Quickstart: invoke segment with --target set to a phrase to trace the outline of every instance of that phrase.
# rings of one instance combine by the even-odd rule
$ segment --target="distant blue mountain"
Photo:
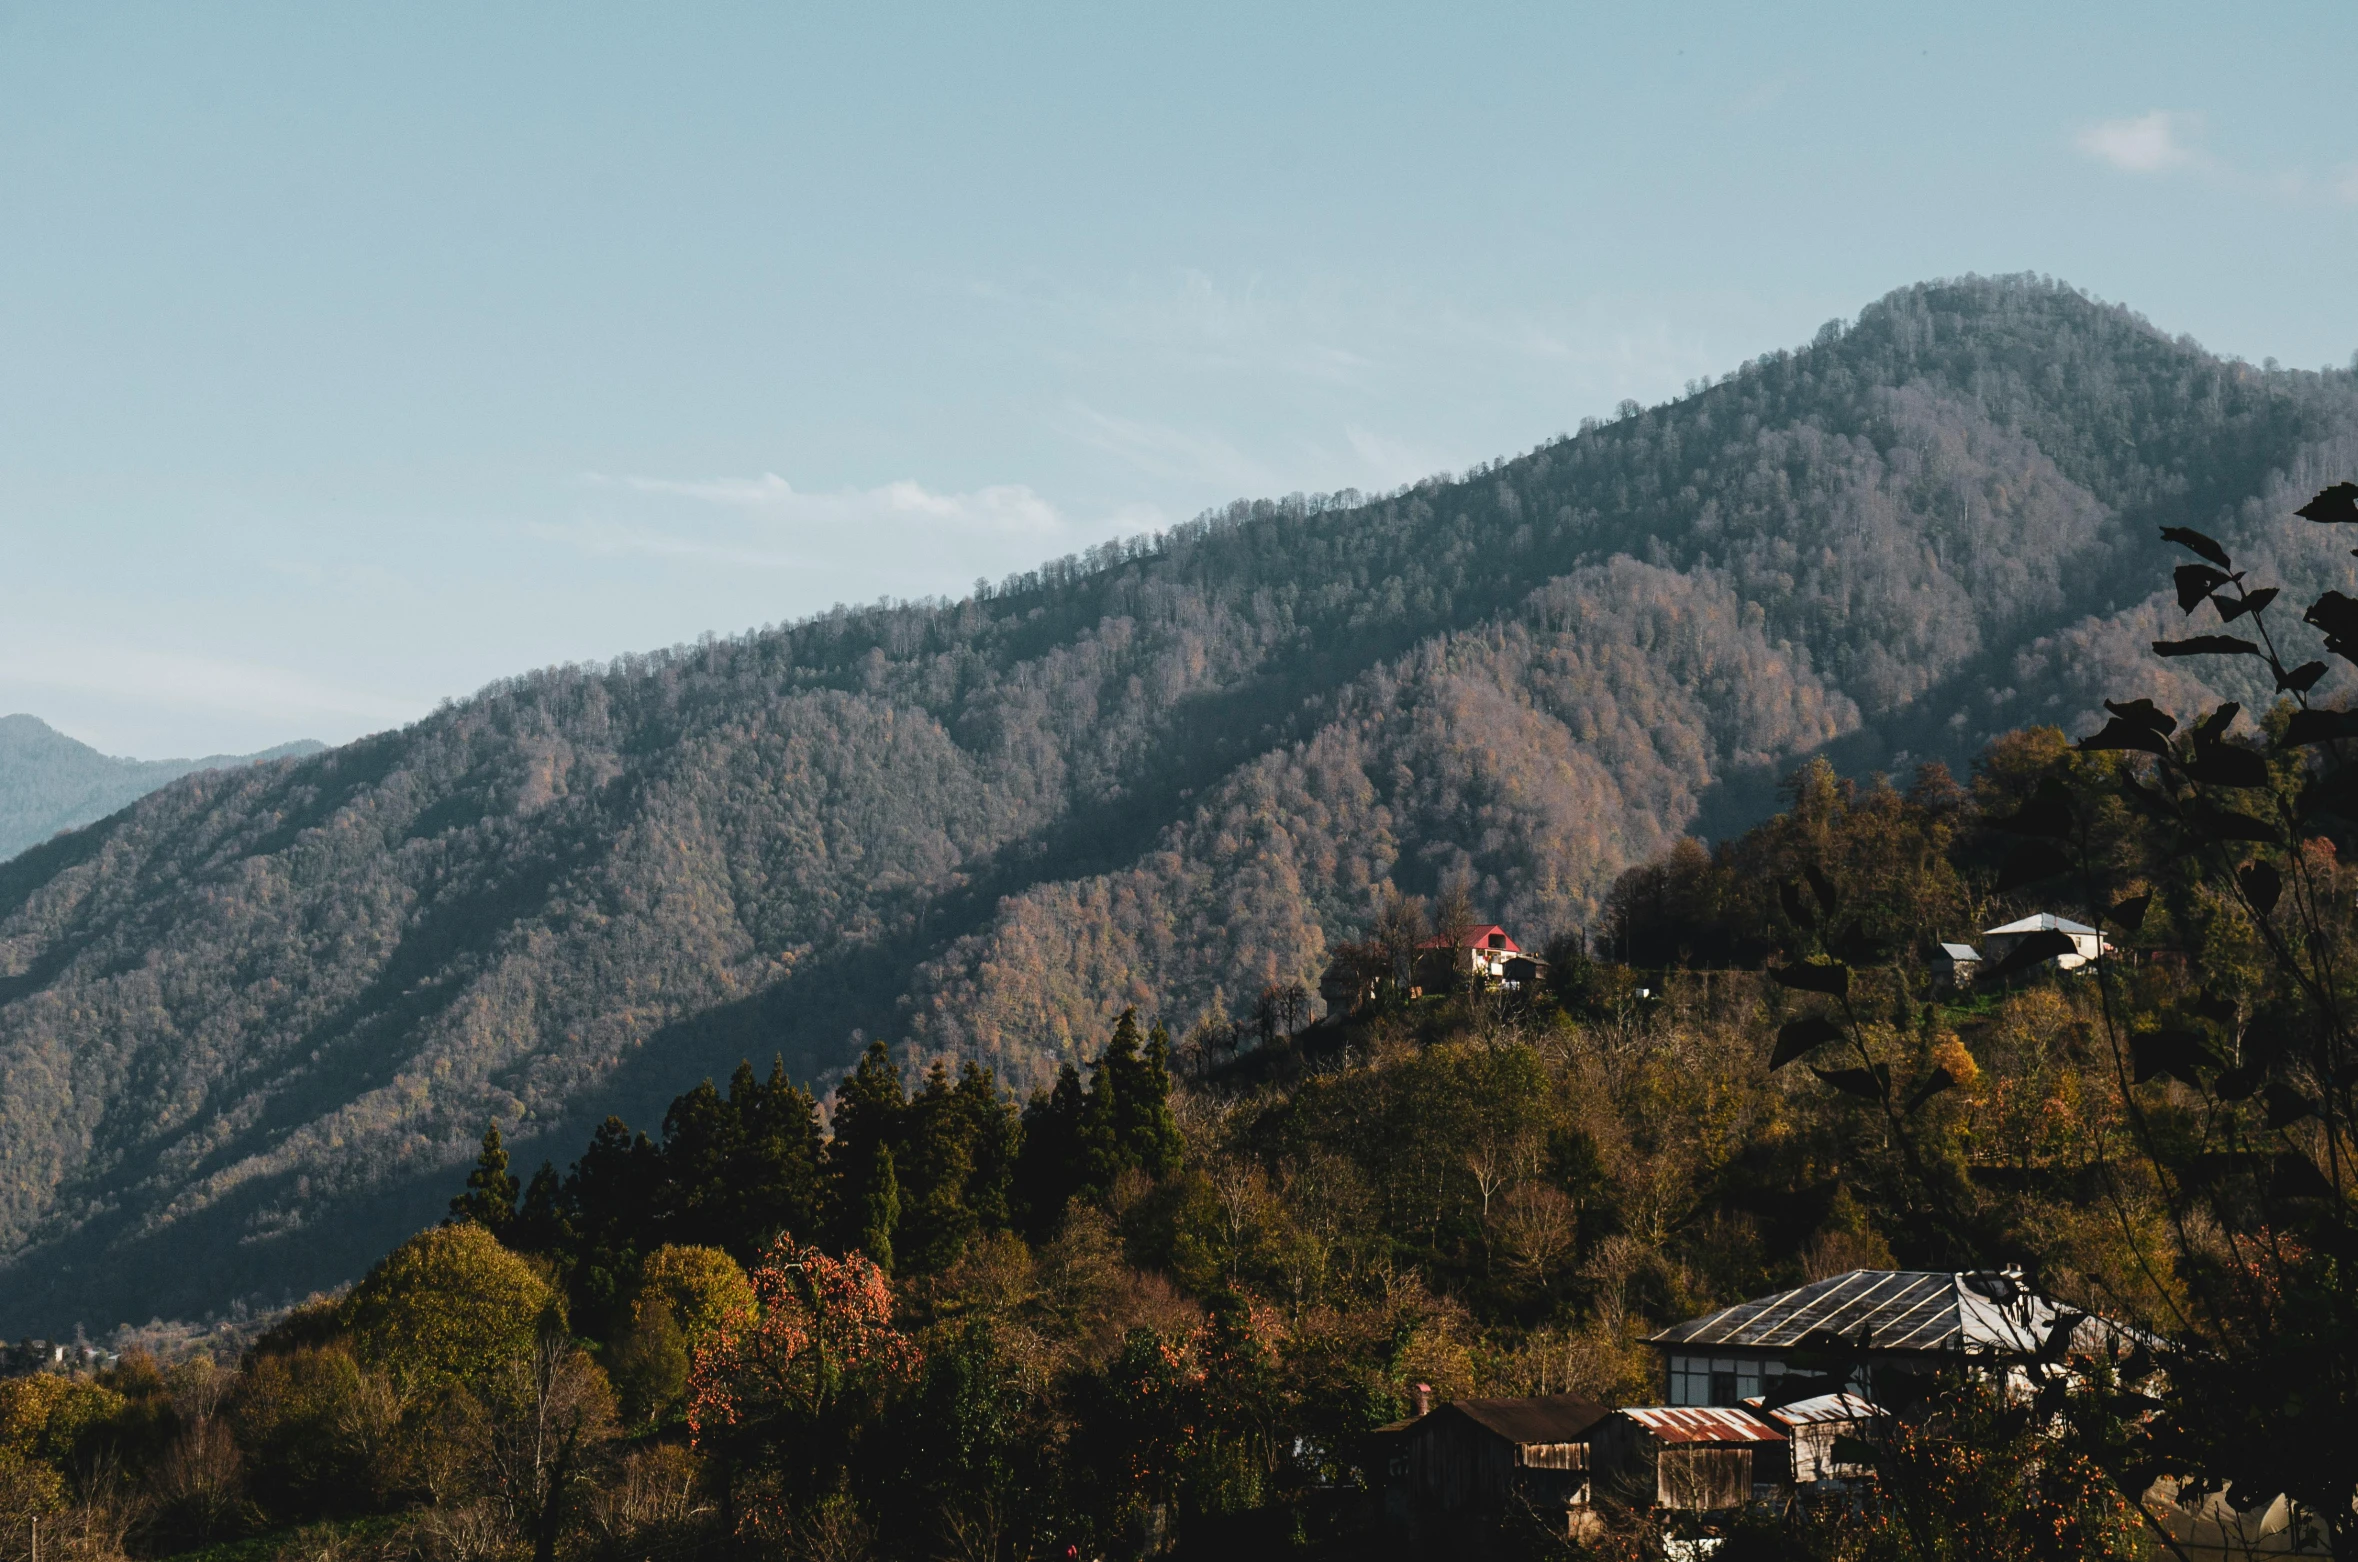
[[[60,733],[33,715],[15,714],[0,718],[0,860],[11,858],[59,833],[103,818],[185,774],[319,752],[324,745],[304,739],[250,755],[143,761],[109,756]]]

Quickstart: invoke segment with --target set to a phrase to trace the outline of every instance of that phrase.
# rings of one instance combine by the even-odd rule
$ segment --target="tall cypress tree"
[[[835,1093],[832,1129],[826,1157],[836,1240],[841,1247],[863,1249],[881,1265],[890,1266],[871,1243],[882,1237],[888,1241],[899,1214],[898,1182],[892,1161],[905,1144],[909,1106],[898,1069],[883,1041],[872,1041],[855,1070],[839,1084]],[[889,1179],[892,1186],[889,1215],[881,1232],[875,1224],[879,1214],[887,1209],[879,1193]]]
[[[968,1202],[981,1231],[1010,1230],[1015,1220],[1014,1178],[1022,1134],[1020,1117],[990,1071],[970,1061],[963,1066],[955,1094],[962,1114],[972,1125],[972,1170],[968,1187]]]
[[[1159,1021],[1149,1032],[1146,1048],[1133,1088],[1125,1093],[1130,1152],[1140,1168],[1158,1179],[1178,1170],[1183,1157],[1183,1139],[1170,1106],[1171,1075],[1170,1070],[1171,1040],[1167,1030]]]
[[[905,1271],[934,1272],[954,1260],[978,1225],[968,1197],[973,1174],[976,1128],[949,1077],[947,1064],[937,1059],[929,1071],[925,1084],[909,1104],[908,1154],[895,1165],[903,1174],[903,1239],[896,1248]]]
[[[664,1116],[657,1217],[662,1239],[696,1245],[724,1245],[730,1237],[735,1196],[732,1177],[741,1149],[738,1114],[707,1079],[674,1100]]]
[[[1035,1091],[1023,1113],[1013,1180],[1016,1220],[1028,1238],[1038,1241],[1051,1232],[1084,1176],[1079,1133],[1088,1098],[1078,1072],[1069,1061],[1061,1066],[1053,1088]]]
[[[820,1230],[824,1204],[821,1173],[823,1146],[816,1102],[809,1092],[787,1079],[781,1058],[775,1058],[768,1082],[754,1085],[750,1069],[742,1066],[731,1090],[731,1105],[737,1110],[742,1159],[729,1173],[735,1197],[731,1240],[723,1244],[750,1266],[781,1231],[807,1237]]]
[[[893,1154],[889,1144],[876,1144],[866,1158],[857,1199],[857,1229],[850,1245],[863,1252],[880,1268],[891,1274],[895,1265],[893,1233],[900,1220],[901,1202]]]
[[[544,1161],[524,1192],[515,1218],[501,1235],[503,1242],[515,1251],[557,1258],[561,1266],[570,1262],[575,1239],[564,1205],[562,1182],[552,1162]]]
[[[497,1235],[503,1232],[515,1218],[520,1185],[509,1169],[510,1161],[495,1120],[488,1125],[477,1162],[466,1179],[465,1191],[450,1201],[450,1219],[454,1222],[472,1222]]]
[[[1123,1011],[1113,1037],[1095,1065],[1075,1134],[1075,1192],[1100,1199],[1110,1192],[1121,1170],[1128,1164],[1124,1153],[1125,1097],[1139,1061],[1139,1039],[1133,1010]]]

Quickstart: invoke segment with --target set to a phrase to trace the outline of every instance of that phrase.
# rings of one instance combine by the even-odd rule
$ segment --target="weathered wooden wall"
[[[1656,1450],[1657,1503],[1665,1508],[1705,1511],[1741,1506],[1752,1498],[1754,1457],[1751,1447],[1698,1444],[1661,1446]]]

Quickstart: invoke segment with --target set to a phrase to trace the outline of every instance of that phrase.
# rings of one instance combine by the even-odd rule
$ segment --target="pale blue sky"
[[[1240,496],[1392,484],[1528,447],[1627,397],[1656,401],[1916,279],[1968,271],[2047,271],[2243,357],[2345,363],[2358,345],[2358,123],[2347,82],[2358,39],[2353,7],[1846,7],[940,6],[114,5],[0,5],[0,536],[14,586],[0,624],[0,699],[112,751],[155,756],[357,736],[512,671],[750,628],[844,602],[944,592]]]

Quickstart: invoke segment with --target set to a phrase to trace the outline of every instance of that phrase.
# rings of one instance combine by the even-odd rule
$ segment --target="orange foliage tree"
[[[923,1359],[916,1345],[894,1325],[890,1282],[881,1268],[856,1251],[840,1260],[782,1234],[750,1277],[757,1305],[733,1310],[696,1352],[690,1376],[687,1419],[697,1448],[716,1461],[731,1526],[766,1531],[791,1528],[846,1500],[863,1431],[876,1423],[889,1393],[914,1379]]]

